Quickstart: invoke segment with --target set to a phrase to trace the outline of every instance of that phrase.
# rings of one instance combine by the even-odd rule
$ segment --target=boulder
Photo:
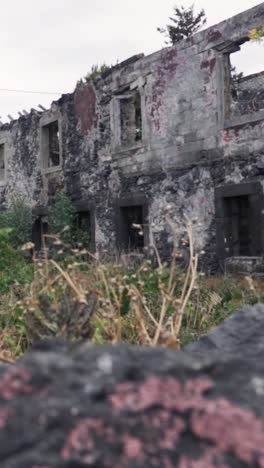
[[[253,306],[246,306],[239,311],[228,318],[219,326],[214,329],[206,336],[197,341],[192,343],[185,347],[185,351],[196,356],[212,356],[213,353],[216,356],[223,356],[223,354],[237,355],[254,354],[259,355],[261,352],[264,356],[264,306],[260,304]]]
[[[262,316],[264,308],[258,306],[243,311],[228,320],[211,335],[209,341],[203,340],[181,352],[170,351],[165,349],[132,347],[123,345],[97,347],[87,343],[72,346],[62,342],[42,342],[15,365],[0,367],[0,468],[75,468],[94,467],[141,468],[152,467],[163,468],[264,467],[264,362],[262,350]],[[251,352],[246,352],[247,345],[251,348]]]

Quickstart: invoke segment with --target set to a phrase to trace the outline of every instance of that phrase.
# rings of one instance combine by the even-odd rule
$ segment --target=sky
[[[86,75],[93,64],[100,63],[114,64],[140,52],[148,54],[158,50],[164,46],[164,37],[157,31],[157,27],[166,25],[177,0],[23,0],[2,1],[1,8],[0,51],[1,62],[0,83],[0,115],[3,122],[8,121],[7,115],[18,116],[17,112],[24,109],[28,111],[39,104],[49,107],[50,103],[62,93],[72,92],[78,79]],[[195,2],[196,9],[203,7],[207,14],[208,21],[207,26],[215,24],[231,16],[261,3],[256,0],[200,0]],[[250,44],[243,46],[244,50],[234,56],[234,63],[247,74],[264,70],[264,46]],[[37,94],[8,92],[1,89],[33,91]],[[180,4],[188,6],[194,2],[188,0],[181,0]],[[52,94],[38,94],[39,92]]]

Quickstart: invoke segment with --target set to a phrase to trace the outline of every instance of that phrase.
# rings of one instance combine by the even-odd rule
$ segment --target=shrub
[[[56,234],[61,236],[62,240],[66,241],[70,241],[75,227],[75,223],[76,213],[74,206],[70,199],[63,190],[56,193],[53,205],[49,208],[48,215],[48,221],[49,227],[52,233]]]
[[[30,283],[33,277],[33,266],[30,264],[28,264],[22,254],[16,251],[10,241],[10,237],[12,234],[12,230],[7,228],[5,229],[0,229],[0,293],[4,293],[8,292],[11,286],[15,283],[21,284]]]
[[[77,213],[73,203],[64,191],[61,191],[56,194],[53,205],[49,208],[48,215],[48,223],[51,234],[59,236],[60,240],[64,242],[69,243],[71,247],[73,247],[80,243],[86,247],[90,245],[91,240],[89,227],[85,223],[81,226],[79,226]]]
[[[32,236],[32,226],[33,220],[32,215],[32,211],[30,207],[26,202],[24,197],[16,193],[11,200],[10,206],[7,211],[0,213],[0,228],[6,228],[10,229],[9,235],[9,239],[13,246],[18,247],[30,241]]]

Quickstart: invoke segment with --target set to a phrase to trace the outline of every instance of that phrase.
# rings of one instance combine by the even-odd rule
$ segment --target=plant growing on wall
[[[85,77],[86,82],[87,81],[90,80],[94,80],[99,77],[103,74],[107,72],[111,69],[111,66],[107,65],[106,63],[102,63],[101,65],[96,64],[92,66],[90,72],[89,71]]]
[[[252,29],[249,33],[249,39],[254,42],[259,42],[264,43],[264,27],[257,29]]]
[[[162,28],[158,28],[158,31],[166,36],[166,44],[175,44],[180,41],[184,39],[188,38],[192,36],[197,32],[205,25],[207,21],[206,16],[204,9],[202,9],[196,14],[194,10],[194,4],[187,8],[183,6],[179,6],[175,5],[173,11],[173,16],[170,17],[171,24],[166,25],[166,27]]]

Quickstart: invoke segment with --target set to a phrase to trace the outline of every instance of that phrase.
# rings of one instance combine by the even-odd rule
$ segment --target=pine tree
[[[206,24],[207,21],[206,16],[204,9],[200,10],[196,15],[194,9],[194,5],[187,8],[183,6],[174,6],[174,11],[173,16],[169,18],[172,24],[167,24],[165,28],[158,28],[158,31],[166,36],[166,44],[175,44],[182,40],[190,37],[201,29],[202,26]]]

